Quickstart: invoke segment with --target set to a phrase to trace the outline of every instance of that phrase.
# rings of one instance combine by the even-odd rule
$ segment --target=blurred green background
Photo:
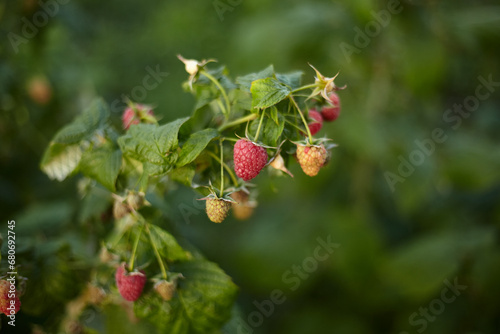
[[[273,178],[265,173],[257,178],[260,204],[251,220],[242,223],[231,218],[222,224],[210,224],[191,189],[181,188],[166,194],[163,203],[176,230],[203,251],[210,260],[220,264],[240,288],[237,311],[249,327],[239,333],[398,333],[454,333],[483,334],[500,332],[500,131],[500,6],[498,1],[377,1],[373,0],[323,1],[218,0],[214,1],[156,1],[138,2],[82,0],[43,0],[44,10],[36,0],[0,1],[0,188],[1,232],[9,219],[16,219],[21,268],[30,274],[22,305],[33,311],[18,314],[18,333],[28,333],[38,325],[56,322],[87,277],[84,258],[92,256],[97,244],[98,218],[85,216],[77,190],[78,176],[60,183],[51,180],[38,169],[42,153],[55,132],[81,111],[96,96],[103,96],[110,105],[117,124],[124,105],[120,100],[123,93],[138,102],[153,104],[165,122],[192,113],[195,99],[181,89],[187,76],[176,54],[195,59],[214,58],[227,65],[233,78],[273,64],[278,72],[303,70],[305,82],[312,82],[314,73],[307,65],[308,61],[329,77],[340,71],[336,83],[348,87],[339,93],[343,112],[334,124],[326,124],[321,132],[338,142],[329,165],[315,178],[305,177],[297,163],[290,166],[294,178]],[[83,321],[98,331],[123,334],[147,332],[141,325],[123,326],[123,316],[111,309],[104,317],[98,309]],[[296,266],[308,265],[320,238],[337,244],[335,251],[306,274],[289,273]],[[287,299],[267,314],[257,307],[278,288]],[[140,89],[150,70],[163,72],[153,90]],[[238,324],[228,324],[223,333],[238,333]],[[441,140],[432,139],[435,129],[442,129]],[[455,294],[448,286],[461,285]],[[485,88],[483,80],[494,82]]]

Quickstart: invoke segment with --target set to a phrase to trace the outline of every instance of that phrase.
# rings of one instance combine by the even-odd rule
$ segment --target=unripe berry
[[[232,212],[234,217],[239,220],[245,220],[249,218],[253,213],[256,203],[249,200],[249,195],[244,191],[240,190],[231,194],[231,197],[237,202],[232,204]]]
[[[175,292],[176,288],[176,284],[165,280],[160,280],[162,281],[157,282],[154,286],[155,291],[161,296],[163,300],[167,301],[171,300]]]
[[[319,171],[324,164],[327,158],[327,151],[323,145],[317,146],[307,146],[298,144],[297,147],[297,151],[296,153],[298,162],[306,175],[313,176],[317,175]]]
[[[31,78],[27,85],[28,94],[33,101],[40,105],[46,105],[51,100],[52,96],[52,89],[50,84],[46,78],[42,76],[36,76]]]
[[[223,199],[215,198],[206,198],[206,212],[208,217],[212,222],[216,223],[220,223],[224,221],[227,216],[229,211],[231,207],[231,202]]]

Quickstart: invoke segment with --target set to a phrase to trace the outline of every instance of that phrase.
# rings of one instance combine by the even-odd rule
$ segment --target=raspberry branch
[[[206,71],[202,69],[199,73],[205,76],[211,81],[215,84],[220,91],[224,99],[226,106],[226,107],[222,109],[224,114],[226,116],[226,120],[229,116],[230,108],[230,104],[229,99],[225,90],[216,78],[214,77]]]
[[[315,84],[311,84],[300,87],[292,91],[292,94],[300,91],[312,88],[316,88],[317,86],[316,82]]]
[[[167,279],[167,271],[162,259],[156,246],[152,238],[152,236],[149,227],[149,225],[146,221],[145,223],[146,231],[148,235],[151,242],[151,244],[160,267],[160,269],[162,273],[162,277],[163,279]]]
[[[237,125],[251,121],[257,118],[259,116],[256,114],[251,114],[244,117],[242,117],[228,123],[226,123],[220,126],[218,129],[220,132]]]
[[[254,142],[257,142],[260,134],[260,132],[262,125],[265,114],[265,111],[263,110],[261,115],[258,127],[254,138]]]
[[[224,167],[224,168],[229,175],[233,184],[236,186],[238,183],[237,179],[232,170],[230,167],[212,152],[209,151],[208,154]],[[232,140],[234,139],[226,138],[223,140]]]
[[[299,127],[299,126],[294,123],[293,123],[290,121],[285,119],[285,122],[291,126],[296,129],[300,132],[304,131]]]
[[[289,98],[294,105],[299,114],[306,129],[310,145],[311,144],[313,143],[313,138],[307,122],[304,116],[297,103],[293,97],[294,96],[290,95]]]
[[[219,141],[220,151],[220,158],[221,164],[220,168],[221,176],[220,191],[220,195],[221,199],[223,197],[224,187],[224,170],[222,162],[224,161],[223,158],[223,147],[222,140]]]
[[[129,264],[129,271],[132,271],[134,267],[134,263],[138,246],[142,233],[144,226],[144,224],[142,224],[141,228],[134,243],[132,252]]]

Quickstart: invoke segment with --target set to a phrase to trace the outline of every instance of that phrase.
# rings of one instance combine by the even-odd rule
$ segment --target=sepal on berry
[[[316,87],[308,98],[309,99],[316,96],[320,94],[326,100],[331,102],[331,101],[328,95],[334,91],[345,89],[346,85],[339,87],[335,85],[334,81],[339,73],[332,77],[326,77],[319,72],[313,65],[309,64],[315,71],[316,73],[315,79],[315,83]]]

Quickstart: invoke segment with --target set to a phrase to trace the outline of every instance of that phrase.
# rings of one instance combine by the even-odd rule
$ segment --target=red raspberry
[[[313,146],[297,145],[297,151],[296,153],[298,161],[305,174],[312,176],[317,175],[319,171],[324,164],[327,158],[327,151],[323,145],[317,146]]]
[[[309,118],[313,120],[313,122],[309,123],[308,126],[312,136],[313,135],[314,135],[321,130],[323,123],[323,118],[321,114],[317,111],[315,109],[311,109],[309,112]]]
[[[10,290],[11,286],[10,282],[6,280],[0,280],[0,314],[3,313],[7,315],[11,315],[11,311],[14,311],[14,314],[18,312],[20,309],[21,304],[19,298],[19,294],[16,289]],[[14,304],[14,309],[8,309]],[[11,301],[15,302],[12,304]]]
[[[329,102],[327,106],[324,106],[321,111],[321,113],[325,121],[332,122],[330,121],[335,121],[338,117],[339,116],[341,107],[340,106],[340,100],[337,94],[333,93],[332,92],[329,96],[331,102]]]
[[[127,271],[125,268],[125,262],[123,262],[117,269],[115,276],[117,286],[120,293],[124,299],[130,301],[134,301],[138,299],[141,294],[147,279],[144,271],[137,272],[137,271],[129,273]]]
[[[239,139],[234,146],[234,166],[236,175],[246,181],[250,180],[256,177],[264,167],[266,165],[268,157],[267,152],[265,148],[257,145],[246,139]]]
[[[135,108],[129,107],[126,108],[122,116],[122,121],[123,127],[126,131],[132,124],[138,124],[140,123],[142,118],[147,115],[154,116],[154,114],[150,107],[140,104],[135,104]]]

